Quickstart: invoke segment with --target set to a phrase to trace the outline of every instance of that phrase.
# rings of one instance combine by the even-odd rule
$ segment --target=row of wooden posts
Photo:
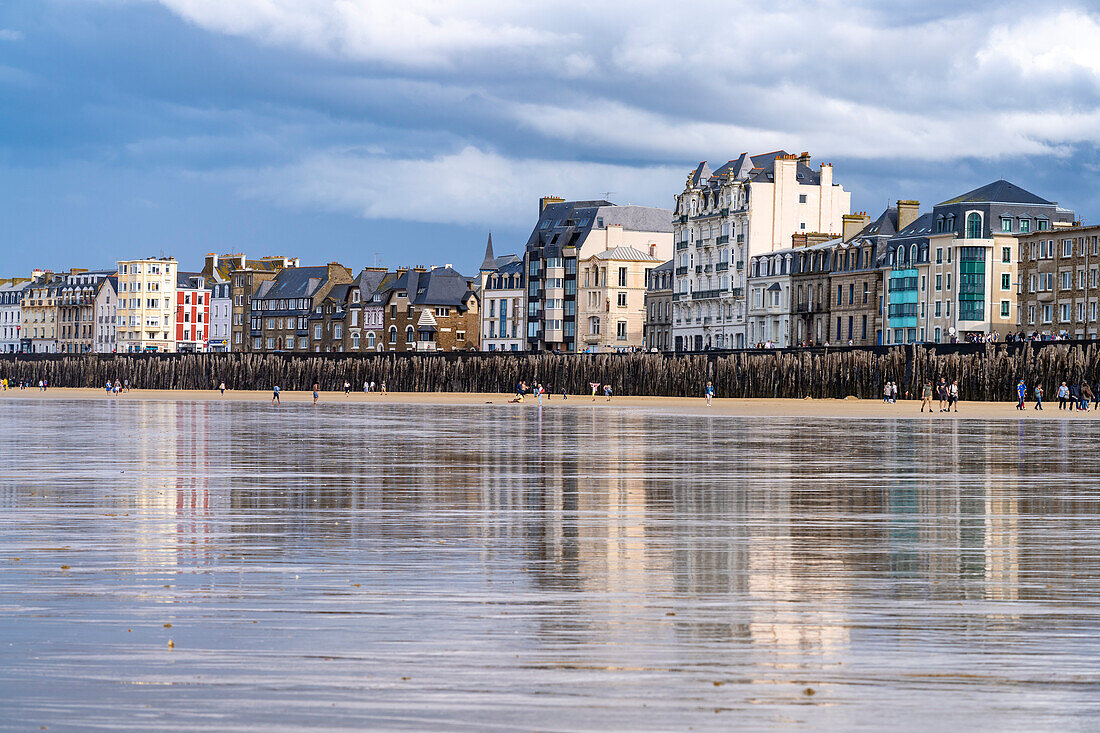
[[[881,396],[885,382],[896,382],[901,396],[917,394],[924,379],[958,381],[963,400],[1014,400],[1015,386],[1022,377],[1030,387],[1039,382],[1048,390],[1064,381],[1100,380],[1100,348],[1089,342],[1045,344],[993,344],[970,350],[920,345],[865,349],[757,351],[680,355],[648,353],[578,355],[536,354],[340,354],[318,355],[267,354],[85,355],[32,355],[8,354],[0,356],[0,378],[36,385],[41,379],[56,387],[103,387],[108,380],[127,380],[133,388],[177,390],[214,389],[223,381],[229,389],[260,389],[309,390],[315,382],[326,390],[341,389],[346,380],[358,391],[364,382],[385,383],[390,391],[509,393],[522,381],[547,384],[556,393],[587,394],[591,383],[610,384],[617,395],[700,396],[708,379],[719,396],[765,398],[872,398]]]

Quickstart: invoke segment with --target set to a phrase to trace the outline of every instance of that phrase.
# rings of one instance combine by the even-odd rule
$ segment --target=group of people
[[[376,391],[382,395],[388,394],[385,380],[379,386],[373,381],[364,381],[363,386],[363,393],[368,394]],[[273,386],[272,405],[281,405],[281,389],[277,384]],[[320,390],[319,383],[315,383],[311,386],[312,394],[313,404],[317,406],[320,395]],[[351,385],[349,381],[345,379],[343,386],[345,396],[350,395],[351,389]],[[221,382],[218,388],[223,397],[226,389],[225,383]]]
[[[1085,381],[1068,384],[1064,380],[1059,386],[1056,393],[1059,403],[1059,410],[1089,411],[1090,405],[1100,410],[1100,382],[1097,383],[1095,390]],[[1027,393],[1027,387],[1024,379],[1020,379],[1017,385],[1017,410],[1024,410]],[[1044,391],[1041,385],[1037,385],[1033,388],[1034,410],[1043,410],[1043,403]]]
[[[552,389],[550,383],[544,384],[538,382],[534,382],[529,387],[525,380],[522,380],[517,384],[515,396],[508,402],[513,403],[520,403],[524,401],[525,396],[530,395],[536,396],[539,405],[542,405],[544,397],[548,402],[552,393]],[[568,398],[567,392],[563,389],[561,393],[563,400]]]
[[[128,380],[122,380],[117,379],[113,380],[107,380],[105,387],[107,394],[117,394],[121,392],[129,392],[130,389]]]
[[[938,412],[958,412],[959,389],[957,380],[948,385],[945,378],[941,377],[938,383],[934,386],[931,380],[925,380],[922,389],[922,399],[921,412],[924,413],[926,406],[929,413],[933,412],[932,402],[934,394],[938,402]]]
[[[24,390],[29,387],[33,387],[34,383],[24,379],[18,380],[10,380],[5,378],[0,380],[0,387],[3,391],[19,389]],[[39,380],[37,386],[39,391],[47,391],[49,384],[48,380]]]

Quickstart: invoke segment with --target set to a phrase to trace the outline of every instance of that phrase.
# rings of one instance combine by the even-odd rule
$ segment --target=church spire
[[[480,269],[483,271],[496,269],[491,234],[491,230],[489,231],[484,260]]]

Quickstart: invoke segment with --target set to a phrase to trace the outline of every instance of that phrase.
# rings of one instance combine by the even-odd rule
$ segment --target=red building
[[[178,352],[206,352],[209,335],[210,292],[202,273],[179,272],[177,277],[176,308],[176,344]]]

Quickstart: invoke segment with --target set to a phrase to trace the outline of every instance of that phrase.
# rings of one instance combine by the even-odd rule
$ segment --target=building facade
[[[178,265],[174,258],[150,258],[118,262],[118,325],[117,338],[119,351],[128,353],[147,352],[169,353],[176,352],[175,305]]]
[[[299,266],[299,259],[280,256],[269,256],[257,259],[247,259],[243,253],[220,255],[207,253],[202,275],[216,282],[228,282],[230,286],[231,309],[228,341],[230,351],[252,351],[255,342],[251,330],[253,319],[251,307],[256,293],[262,284],[275,278],[281,270]]]
[[[114,275],[114,271],[101,271],[93,272],[74,269],[64,275],[64,283],[59,289],[57,301],[58,347],[60,352],[72,354],[89,353],[96,350],[96,302],[102,284]]]
[[[198,353],[206,351],[209,334],[210,312],[210,292],[207,287],[205,277],[201,273],[189,272],[179,272],[177,276],[175,299],[175,329],[176,351],[183,353]]]
[[[643,346],[650,351],[670,351],[672,347],[672,307],[673,261],[669,260],[652,269],[648,279],[645,297],[646,317],[643,338]]]
[[[214,281],[208,278],[207,283],[210,293],[210,314],[208,350],[212,352],[226,352],[230,350],[231,338],[230,326],[231,322],[232,298],[232,284],[228,281]]]
[[[386,350],[396,352],[468,351],[479,349],[480,312],[476,278],[467,278],[448,265],[428,270],[419,269],[399,270],[383,301],[386,330]]]
[[[705,161],[689,174],[683,191],[676,196],[674,231],[675,251],[673,325],[674,336],[685,350],[712,348],[744,348],[747,338],[746,263],[754,256],[789,247],[793,235],[814,232],[841,233],[842,216],[850,210],[850,193],[834,182],[832,165],[822,164],[815,170],[809,166],[810,154],[790,155],[783,150],[752,156],[744,154],[712,171]]]
[[[321,351],[321,339],[312,339],[309,328],[310,320],[333,287],[350,282],[353,276],[347,268],[337,263],[330,263],[325,266],[297,267],[282,267],[273,278],[264,280],[256,290],[249,305],[249,350],[256,352],[295,351]],[[237,274],[250,277],[258,273],[246,272]]]
[[[646,286],[652,270],[664,261],[655,255],[656,245],[651,245],[647,253],[633,247],[623,246],[597,253],[579,261],[580,291],[579,304],[581,333],[580,344],[585,352],[612,351],[642,348],[644,340]]]
[[[22,327],[21,305],[25,288],[32,281],[28,278],[9,278],[0,280],[0,353],[15,353],[21,350],[20,336]]]
[[[523,259],[516,255],[494,256],[490,234],[480,271],[480,349],[484,351],[523,351],[527,349],[526,330],[526,297]]]
[[[556,197],[540,198],[538,221],[528,240],[525,252],[527,347],[531,351],[547,350],[570,353],[584,349],[578,338],[577,314],[578,310],[577,276],[578,262],[619,247],[630,247],[664,261],[672,255],[672,212],[666,209],[637,206],[617,206],[605,200],[566,202]]]
[[[1098,337],[1098,301],[1100,294],[1100,226],[1060,228],[1050,231],[1018,235],[1018,263],[1019,285],[1018,330],[1028,336],[1062,336],[1078,339],[1094,339]]]
[[[823,234],[798,235],[792,236],[792,260],[790,273],[791,301],[790,337],[795,344],[820,345],[836,343],[836,337],[831,318],[831,271],[836,247],[842,239]]]
[[[50,271],[35,271],[30,282],[24,290],[21,306],[21,339],[20,350],[25,353],[59,353],[59,346],[57,336],[57,299],[65,278]]]
[[[775,348],[786,348],[792,345],[790,296],[791,286],[791,272],[794,265],[794,248],[787,248],[760,255],[753,256],[750,260],[747,286],[749,294],[748,299],[747,337],[749,346],[770,345]]]
[[[117,286],[117,275],[112,275],[100,281],[95,297],[94,314],[94,343],[93,350],[97,353],[115,353],[118,349],[117,336],[118,310]]]

